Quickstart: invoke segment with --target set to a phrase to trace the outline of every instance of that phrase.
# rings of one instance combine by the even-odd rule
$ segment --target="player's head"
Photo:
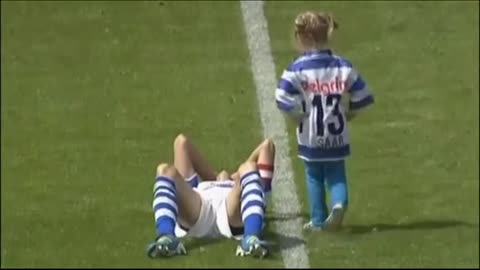
[[[296,42],[300,50],[318,49],[326,47],[332,35],[334,29],[338,28],[338,25],[335,21],[330,13],[320,12],[307,11],[299,14],[296,18],[294,24],[294,33]]]

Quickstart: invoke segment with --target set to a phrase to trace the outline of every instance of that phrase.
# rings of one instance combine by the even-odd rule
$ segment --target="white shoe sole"
[[[156,243],[152,245],[154,246],[150,246],[147,254],[150,258],[154,259],[164,257],[170,257],[178,255],[186,255],[187,253],[185,248],[182,243],[179,243],[175,250],[170,249],[167,244]]]
[[[323,229],[329,231],[334,231],[340,229],[344,217],[345,211],[344,207],[341,205],[334,205],[330,214],[326,220]]]
[[[237,256],[242,256],[240,257],[249,256],[262,259],[268,255],[268,249],[260,245],[255,245],[248,251],[246,251],[241,248],[241,246],[237,246],[236,255]]]
[[[323,230],[321,226],[314,226],[311,221],[307,223],[306,222],[303,226],[303,229],[309,231],[321,231]]]

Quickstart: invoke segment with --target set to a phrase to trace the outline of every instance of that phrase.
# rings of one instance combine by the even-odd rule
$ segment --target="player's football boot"
[[[237,246],[236,253],[237,256],[252,256],[256,258],[263,258],[268,255],[268,253],[267,242],[261,240],[256,236],[253,235],[249,236],[244,236],[242,240],[241,241],[240,245]]]
[[[183,244],[178,240],[178,238],[173,235],[162,235],[154,242],[149,244],[147,248],[147,256],[153,259],[163,257],[170,257],[176,255],[183,255],[187,253],[185,248]]]
[[[334,231],[340,229],[344,217],[345,211],[345,207],[341,204],[335,204],[332,208],[330,215],[327,218],[324,223],[323,228],[325,230],[330,231]]]

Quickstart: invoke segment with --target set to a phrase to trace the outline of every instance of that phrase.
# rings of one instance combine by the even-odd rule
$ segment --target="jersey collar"
[[[314,49],[306,51],[302,54],[302,56],[306,56],[323,55],[331,55],[333,54],[331,50],[329,49]]]

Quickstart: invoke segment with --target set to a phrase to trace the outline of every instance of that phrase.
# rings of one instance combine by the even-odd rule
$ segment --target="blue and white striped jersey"
[[[288,113],[293,111],[301,105],[306,115],[297,127],[297,134],[299,157],[308,161],[333,160],[343,159],[350,154],[350,147],[345,110],[341,100],[349,95],[349,110],[353,111],[361,109],[373,103],[374,99],[366,83],[348,60],[333,54],[331,50],[318,50],[304,53],[288,66],[282,75],[275,94],[278,109]]]

